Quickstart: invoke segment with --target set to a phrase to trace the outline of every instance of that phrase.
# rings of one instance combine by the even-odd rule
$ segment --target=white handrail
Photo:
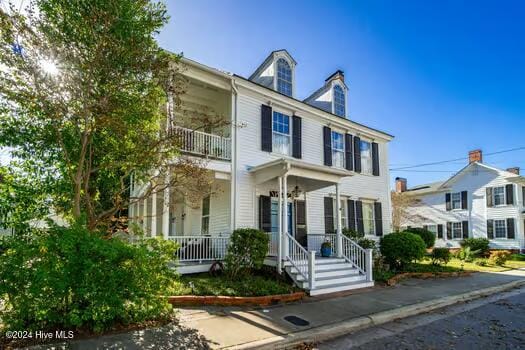
[[[223,260],[226,255],[230,239],[229,235],[223,236],[206,236],[193,235],[189,236],[171,236],[167,239],[177,242],[180,246],[176,252],[177,257],[180,262],[197,261],[206,261]]]
[[[229,138],[200,131],[177,126],[172,127],[172,133],[176,136],[181,150],[190,153],[225,160],[231,160],[231,139]]]
[[[299,274],[304,278],[304,280],[309,282],[310,289],[313,289],[314,285],[314,271],[313,267],[315,263],[313,259],[315,259],[315,254],[311,254],[288,233],[286,235],[286,239],[288,239],[288,252],[284,252],[286,259],[297,269]]]
[[[358,270],[367,276],[367,280],[372,280],[372,249],[365,249],[360,246],[354,241],[347,237],[343,235],[342,238],[343,243],[342,252],[343,257],[349,262],[353,264]]]

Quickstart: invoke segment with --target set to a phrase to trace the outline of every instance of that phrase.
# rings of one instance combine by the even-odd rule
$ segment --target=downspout
[[[231,76],[232,98],[231,139],[231,172],[230,201],[230,221],[231,231],[235,230],[237,227],[236,219],[237,215],[236,210],[237,212],[237,125],[238,103],[238,91],[237,87],[235,83],[235,78]]]

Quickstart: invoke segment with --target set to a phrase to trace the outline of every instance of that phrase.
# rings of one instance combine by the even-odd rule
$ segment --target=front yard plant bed
[[[192,295],[172,296],[168,297],[168,301],[173,305],[178,306],[208,305],[225,306],[235,306],[250,305],[265,306],[288,302],[298,301],[304,298],[305,294],[304,292],[292,292],[294,293],[275,295],[261,296],[245,297],[223,296],[198,296]]]

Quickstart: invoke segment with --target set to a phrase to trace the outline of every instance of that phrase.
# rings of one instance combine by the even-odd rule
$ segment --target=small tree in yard
[[[416,216],[411,213],[410,208],[416,205],[421,201],[403,192],[391,192],[392,214],[392,223],[394,231],[396,232],[400,231],[401,227],[404,223],[408,222]]]
[[[267,254],[269,241],[269,237],[265,232],[255,229],[245,228],[235,230],[230,237],[230,243],[227,254],[225,258],[226,268],[227,275],[231,278],[236,278],[247,275],[255,269],[259,269],[263,266],[264,260]]]
[[[173,116],[172,108],[179,104],[184,82],[178,73],[178,56],[166,52],[159,47],[154,36],[168,20],[165,5],[147,0],[34,0],[26,11],[20,11],[14,6],[0,10],[0,147],[11,147],[15,161],[11,165],[12,171],[18,172],[16,178],[39,179],[39,187],[35,189],[47,200],[51,200],[54,211],[74,220],[85,218],[89,230],[106,229],[111,225],[112,217],[130,204],[129,191],[131,174],[135,181],[149,184],[142,197],[146,197],[169,186],[176,192],[188,194],[205,192],[210,186],[210,174],[199,164],[184,158],[177,157],[178,138],[175,134],[167,132],[166,102],[170,105],[169,114]],[[212,126],[208,119],[200,123],[201,128]]]

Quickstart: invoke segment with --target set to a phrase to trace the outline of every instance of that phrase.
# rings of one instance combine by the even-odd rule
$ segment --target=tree
[[[194,161],[178,156],[178,137],[167,131],[166,114],[166,101],[170,106],[170,111],[179,103],[184,83],[178,71],[180,57],[162,50],[153,37],[168,20],[165,5],[147,0],[35,0],[25,11],[0,9],[0,147],[12,147],[19,174],[31,178],[45,179],[45,190],[57,211],[75,220],[85,219],[90,229],[107,227],[115,214],[129,205],[131,200],[128,196],[132,174],[135,181],[148,184],[144,197],[169,186],[179,191],[190,193],[203,191],[209,187],[211,181],[207,171]],[[206,126],[211,121],[203,121],[201,125]],[[173,175],[166,181],[168,172]]]
[[[396,232],[400,231],[402,225],[409,221],[416,216],[409,209],[417,205],[420,201],[420,200],[403,192],[397,192],[391,191],[392,215],[392,223],[394,231]]]

